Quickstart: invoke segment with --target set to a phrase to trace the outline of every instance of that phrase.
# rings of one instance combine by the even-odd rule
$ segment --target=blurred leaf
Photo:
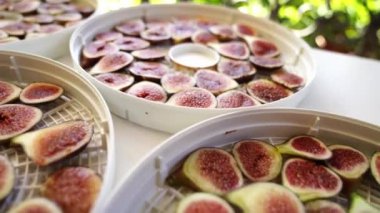
[[[379,13],[380,11],[380,0],[366,0],[366,4],[369,10],[375,13]]]

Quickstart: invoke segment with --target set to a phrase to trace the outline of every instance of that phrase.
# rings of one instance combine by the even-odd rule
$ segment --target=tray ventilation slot
[[[21,74],[20,69],[19,67],[16,59],[15,56],[10,56],[9,58],[12,65],[10,68],[15,72],[17,80],[22,86],[26,86],[24,82]]]
[[[319,127],[320,122],[320,118],[321,117],[317,116],[314,121],[314,122],[310,128],[309,129],[307,133],[307,134],[312,136],[317,137],[319,132],[320,126]]]

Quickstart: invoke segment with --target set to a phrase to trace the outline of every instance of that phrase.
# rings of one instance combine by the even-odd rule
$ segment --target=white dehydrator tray
[[[71,26],[59,31],[46,36],[36,38],[32,38],[8,43],[4,43],[0,44],[0,50],[11,51],[21,51],[39,55],[50,58],[55,59],[59,58],[65,55],[69,52],[69,41],[70,37],[73,32],[81,23],[77,25]],[[95,9],[94,13],[82,21],[84,22],[98,14],[101,6],[99,0],[72,0],[72,2],[82,3],[84,4],[93,6]]]
[[[44,113],[41,121],[36,125],[35,129],[46,127],[61,123],[67,121],[77,119],[81,119],[94,124],[94,134],[88,146],[81,152],[73,157],[61,161],[52,165],[43,167],[36,166],[26,155],[20,146],[11,147],[6,144],[0,144],[0,155],[6,156],[11,162],[15,170],[16,178],[14,189],[0,204],[0,212],[4,212],[10,207],[25,199],[40,196],[40,187],[50,173],[60,168],[67,166],[82,166],[90,168],[102,177],[102,187],[96,203],[93,209],[95,213],[104,202],[105,199],[109,194],[113,185],[115,171],[114,129],[111,115],[105,102],[101,95],[89,81],[77,74],[68,67],[62,64],[53,61],[49,59],[16,52],[0,51],[0,80],[4,80],[15,84],[22,87],[31,82],[48,82],[59,85],[64,88],[64,93],[58,100],[41,108]]]
[[[158,147],[145,156],[124,178],[108,198],[104,212],[142,212],[167,213],[174,212],[175,205],[184,195],[184,188],[174,188],[165,184],[165,180],[173,169],[191,152],[202,147],[225,147],[239,140],[250,138],[261,139],[275,144],[295,135],[307,134],[315,136],[331,144],[339,143],[351,146],[360,150],[369,156],[374,152],[380,150],[380,127],[357,120],[332,114],[309,110],[282,108],[271,108],[237,112],[212,118],[192,126],[181,131],[164,142]],[[380,208],[380,187],[367,177],[359,188],[358,192],[374,205]],[[347,207],[347,199],[338,196],[336,201]]]
[[[213,116],[236,111],[253,109],[265,107],[296,106],[303,98],[307,94],[316,74],[315,63],[311,55],[310,47],[302,40],[296,37],[292,32],[277,24],[268,20],[251,16],[229,8],[203,5],[185,4],[165,5],[143,5],[136,7],[127,8],[101,15],[90,20],[76,30],[72,35],[70,42],[70,53],[76,69],[87,78],[100,90],[107,102],[112,112],[119,116],[141,125],[167,132],[174,133],[190,125]],[[305,78],[306,82],[305,86],[297,92],[289,97],[270,103],[259,106],[250,107],[235,109],[206,109],[172,106],[145,100],[128,95],[123,92],[111,89],[94,78],[81,67],[79,61],[83,45],[91,41],[97,33],[109,30],[115,25],[125,20],[138,18],[153,19],[171,19],[174,17],[186,17],[203,18],[229,24],[238,22],[251,24],[264,37],[276,43],[282,52],[282,57],[291,70]]]

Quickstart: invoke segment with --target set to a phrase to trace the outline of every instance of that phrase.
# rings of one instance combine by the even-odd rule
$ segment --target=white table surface
[[[380,61],[357,57],[319,50],[312,50],[317,63],[317,75],[315,80],[311,86],[310,92],[304,100],[297,107],[317,110],[346,116],[362,120],[380,126]],[[115,128],[116,150],[116,180],[115,184],[118,184],[137,162],[146,154],[170,136],[168,133],[161,132],[146,128],[130,122],[113,115],[113,120]],[[70,65],[70,61],[68,57],[59,60]]]

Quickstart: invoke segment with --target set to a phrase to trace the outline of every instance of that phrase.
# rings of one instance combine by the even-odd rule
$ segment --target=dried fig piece
[[[45,198],[40,197],[38,198],[33,198],[25,200],[18,204],[9,211],[8,213],[34,213],[32,212],[39,213],[62,213],[62,210],[53,202]]]
[[[194,78],[186,74],[179,72],[173,72],[171,73],[166,73],[161,79],[161,84],[165,91],[170,94],[179,92],[180,91],[194,87],[196,82]]]
[[[169,30],[164,27],[153,27],[155,28],[150,28],[140,33],[140,37],[148,41],[156,43],[158,42],[162,42],[170,39],[171,37]]]
[[[285,98],[293,94],[293,92],[285,88],[284,87],[269,80],[264,79],[260,79],[258,80],[254,80],[248,83],[247,88],[248,93],[253,97],[263,103],[267,103],[279,100],[283,98]]]
[[[169,72],[169,67],[166,65],[161,63],[155,62],[144,62],[138,61],[140,62],[134,62],[129,68],[130,72],[136,76],[140,76],[144,79],[148,79],[157,80],[161,79],[165,74]]]
[[[332,152],[328,149],[324,142],[316,138],[311,136],[302,135],[300,136],[296,136],[291,138],[283,144],[278,145],[277,147],[280,152],[284,154],[288,154],[307,158],[315,160],[324,160],[328,159],[332,156]]]
[[[214,26],[219,25],[219,23],[213,20],[203,18],[199,18],[195,20],[194,19],[195,24],[199,29],[209,31],[210,27]]]
[[[157,19],[151,19],[146,21],[146,27],[147,29],[156,28],[170,29],[172,23],[170,21]]]
[[[259,57],[274,57],[280,55],[280,52],[277,46],[273,43],[264,39],[255,37],[245,37],[246,42],[248,45],[253,55]]]
[[[299,158],[291,158],[285,162],[282,172],[282,181],[284,186],[288,188],[294,192],[299,196],[302,201],[312,200],[318,198],[324,198],[331,197],[337,195],[341,191],[343,183],[339,176],[332,171],[326,167],[315,163],[315,162]]]
[[[374,178],[379,185],[380,183],[380,152],[377,152],[372,155],[370,165],[371,173]]]
[[[131,54],[136,58],[142,60],[152,60],[161,59],[165,57],[167,53],[167,50],[162,48],[146,48],[148,49],[137,50],[132,52]]]
[[[100,177],[92,170],[88,168],[82,167],[67,167],[59,170],[50,175],[47,179],[42,188],[42,195],[53,201],[65,212],[84,212],[90,212],[95,202],[100,191],[102,182]]]
[[[71,121],[34,131],[22,134],[12,139],[12,143],[21,145],[27,156],[36,164],[40,166],[45,166],[60,160],[72,154],[85,147],[91,140],[93,133],[93,125],[81,120]]]
[[[43,3],[37,8],[37,12],[41,14],[44,14],[57,15],[62,13],[65,12],[65,5],[63,4],[55,4]]]
[[[303,86],[305,82],[303,78],[293,73],[288,72],[282,69],[271,74],[271,78],[273,81],[283,85],[288,88],[291,89]]]
[[[234,59],[240,60],[244,60],[248,58],[249,56],[249,51],[247,46],[245,43],[237,41],[231,41],[233,42],[221,43],[212,43],[208,45],[210,46],[216,50],[217,52],[223,56]]]
[[[23,16],[21,14],[13,12],[5,11],[0,11],[0,28],[2,28],[9,25],[15,24],[21,21],[22,21]]]
[[[279,58],[262,57],[258,56],[251,56],[249,59],[251,63],[255,65],[257,68],[266,69],[271,69],[269,70],[281,68],[284,64],[282,60]]]
[[[145,30],[145,23],[140,19],[135,19],[133,20],[128,20],[121,23],[116,26],[115,29],[120,32],[126,35],[135,36],[139,35],[141,32]]]
[[[259,105],[261,105],[261,103],[254,99],[250,96],[240,91],[235,90],[231,90],[223,93],[217,96],[217,108],[230,108],[247,107]]]
[[[197,27],[193,22],[189,21],[177,21],[173,23],[170,28],[170,32],[171,36],[175,43],[177,43],[190,39],[194,33],[199,29]]]
[[[195,73],[196,85],[201,88],[206,89],[213,93],[214,94],[218,94],[235,88],[238,87],[238,83],[234,80],[226,75],[217,72],[212,70],[202,69],[200,69]]]
[[[26,33],[31,32],[38,31],[40,26],[36,24],[25,23],[23,22],[17,22],[19,23],[10,24],[2,28],[3,32],[4,30],[8,35],[13,36],[23,37]]]
[[[270,213],[274,212],[279,213],[301,213],[305,212],[303,205],[297,196],[293,193],[284,187],[280,185],[274,183],[266,182],[261,182],[247,185],[230,193],[226,196],[228,201],[239,207],[244,213]]]
[[[36,104],[48,102],[55,100],[61,96],[63,92],[63,88],[59,86],[53,84],[41,82],[37,83],[34,83],[30,84],[22,90],[20,95],[20,99],[23,103],[30,104]]]
[[[81,13],[83,17],[87,17],[94,13],[95,9],[94,7],[89,5],[83,4],[77,4],[75,5],[74,5],[77,11]]]
[[[350,197],[350,206],[348,212],[349,213],[378,213],[380,210],[380,209],[377,209],[369,203],[366,200],[356,193],[352,193]]]
[[[23,0],[19,1],[13,2],[12,3],[8,8],[9,11],[13,11],[19,13],[25,14],[26,13],[30,13],[34,11],[40,6],[41,2],[38,0]]]
[[[346,212],[343,207],[336,203],[328,200],[315,200],[307,203],[306,203],[305,207],[306,213],[344,213]]]
[[[56,24],[48,24],[46,25],[42,25],[38,31],[40,33],[49,34],[57,32],[64,29],[65,28],[60,25]]]
[[[44,0],[48,3],[53,4],[57,4],[70,3],[71,0]]]
[[[182,166],[172,177],[172,183],[182,183],[198,190],[215,194],[222,195],[240,187],[243,185],[243,177],[232,155],[222,149],[216,148],[201,148],[191,153],[186,159]]]
[[[114,53],[118,51],[119,47],[112,43],[108,43],[104,41],[94,41],[84,46],[82,53],[83,53],[83,56],[89,59],[92,59],[99,58],[108,54]]]
[[[3,11],[7,9],[11,3],[11,1],[9,0],[0,0],[0,11]]]
[[[252,78],[252,76],[256,73],[256,69],[252,66],[251,66],[249,62],[245,61],[235,60],[224,58],[222,58],[219,62],[217,66],[217,68],[218,72],[222,73],[234,79],[234,80],[241,81],[247,80]]]
[[[15,179],[15,172],[13,167],[11,163],[5,156],[1,155],[0,156],[0,170],[1,168],[0,177],[0,200],[3,200],[12,190],[14,185]]]
[[[167,96],[163,88],[159,85],[155,83],[147,81],[142,81],[136,84],[135,84],[127,90],[127,94],[129,94],[136,97],[141,98],[152,101],[160,102],[164,102],[167,100]]]
[[[5,81],[0,81],[0,105],[5,104],[14,100],[18,98],[20,94],[21,90],[20,88],[10,83],[4,82]]]
[[[93,75],[94,74],[113,72],[120,70],[125,67],[129,65],[134,60],[133,56],[125,52],[118,51],[116,52],[107,54],[104,56],[91,68],[89,73]]]
[[[130,75],[126,74],[118,73],[106,73],[102,74],[95,76],[96,79],[110,87],[114,89],[119,90],[126,88],[130,86],[134,83],[134,77]]]
[[[82,18],[83,18],[81,14],[77,12],[69,12],[67,13],[63,13],[56,16],[55,15],[55,20],[61,23],[70,22],[72,22],[82,20]]]
[[[275,147],[265,142],[257,140],[250,139],[246,139],[238,142],[233,146],[232,152],[237,162],[240,169],[246,177],[252,181],[268,181],[272,180],[278,176],[281,171],[282,163],[282,159],[281,155]]]
[[[353,180],[358,179],[366,172],[369,167],[369,162],[366,156],[360,151],[349,146],[343,145],[332,145],[328,147],[332,153],[332,157],[326,161],[327,166],[339,175],[344,178]]]
[[[142,39],[137,38],[133,37],[123,37],[118,39],[117,39],[113,42],[120,50],[129,51],[133,51],[142,49],[146,48],[150,46],[150,43]]]
[[[32,23],[45,24],[52,23],[54,21],[54,17],[48,14],[36,14],[38,15],[33,15],[24,17],[23,20],[25,22]]]
[[[167,104],[177,106],[181,106],[199,108],[215,108],[217,104],[216,98],[215,97],[212,93],[207,90],[200,88],[190,88],[181,91],[175,94],[168,100]]]
[[[223,40],[223,41],[236,39],[237,37],[232,27],[228,25],[213,25],[215,26],[211,26],[209,29],[210,32],[215,35],[221,40]]]
[[[218,43],[218,38],[209,32],[205,30],[199,30],[192,34],[191,40],[195,43],[207,44],[212,43]]]
[[[203,213],[234,213],[234,210],[232,208],[226,201],[219,197],[215,195],[206,193],[194,193],[189,195],[182,199],[178,205],[176,212],[177,213],[196,213],[194,212]]]
[[[41,120],[42,116],[42,111],[35,107],[18,104],[6,104],[0,106],[0,141],[6,140],[23,133],[30,129]]]
[[[96,34],[95,39],[96,40],[100,41],[111,42],[122,38],[124,36],[119,32],[111,31],[107,31],[105,32],[101,32]]]
[[[233,27],[232,27],[237,36],[241,38],[244,38],[248,36],[252,37],[256,35],[256,32],[254,28],[246,24],[240,23],[236,23],[238,24],[234,24]]]

